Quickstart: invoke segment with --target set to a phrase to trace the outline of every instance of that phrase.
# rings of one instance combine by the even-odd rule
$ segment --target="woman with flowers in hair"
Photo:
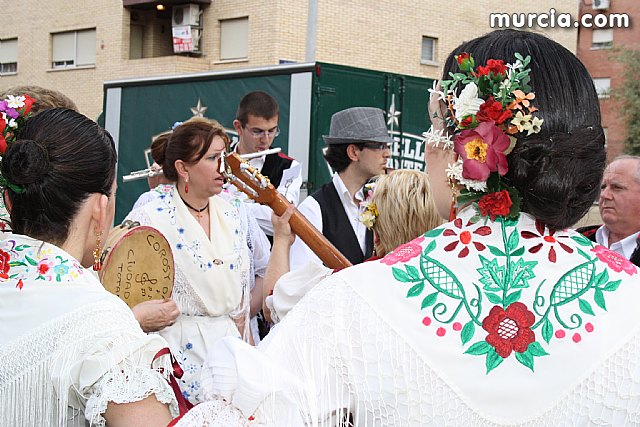
[[[393,252],[378,262],[369,262],[334,273],[309,292],[280,323],[278,332],[262,346],[264,357],[299,380],[298,395],[289,394],[306,424],[339,425],[346,419],[359,426],[384,425],[637,425],[640,421],[640,314],[634,301],[640,301],[640,289],[635,265],[570,229],[587,211],[597,196],[606,158],[598,98],[593,82],[583,64],[567,49],[540,34],[502,29],[461,44],[448,56],[440,84],[434,88],[429,106],[432,128],[427,135],[426,164],[439,212],[452,220],[425,234],[410,257],[395,261]],[[269,396],[262,400],[254,416],[278,420],[283,412]],[[248,395],[240,387],[232,397]]]
[[[172,372],[166,341],[157,335],[147,335],[141,330],[130,309],[117,297],[106,291],[87,267],[99,265],[101,245],[113,220],[115,201],[116,150],[111,136],[94,122],[75,111],[59,108],[45,110],[24,122],[26,106],[17,104],[19,118],[16,127],[9,121],[12,135],[4,134],[9,145],[2,154],[0,183],[10,211],[13,232],[0,243],[0,425],[7,426],[128,426],[165,426],[177,412],[176,398],[166,378]]]

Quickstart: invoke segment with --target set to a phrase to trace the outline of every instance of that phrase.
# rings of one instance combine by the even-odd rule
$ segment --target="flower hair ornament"
[[[22,126],[30,115],[32,106],[36,100],[25,94],[21,96],[8,95],[6,99],[0,101],[0,161],[9,145],[15,141],[17,129]],[[10,188],[17,193],[25,191],[21,186],[10,183],[5,177],[0,174],[0,187],[5,188]]]
[[[476,67],[473,57],[467,52],[455,56],[459,72],[449,74],[452,79],[440,81],[441,90],[437,90],[435,82],[430,92],[444,102],[447,107],[443,118],[445,130],[437,131],[432,128],[423,134],[426,143],[436,147],[442,145],[445,150],[452,147],[459,157],[454,164],[449,164],[446,172],[451,182],[462,187],[457,198],[456,208],[471,203],[476,211],[474,219],[503,217],[510,219],[516,219],[520,212],[520,193],[513,187],[506,184],[504,177],[508,171],[507,155],[512,151],[517,142],[516,134],[528,136],[540,132],[543,120],[532,115],[538,110],[531,104],[536,95],[531,92],[529,70],[530,57],[515,53],[516,63],[506,64],[500,60],[489,59],[485,65]],[[454,129],[452,137],[446,132],[447,128]],[[437,112],[433,117],[438,118]]]
[[[379,215],[378,209],[376,205],[372,200],[373,194],[377,183],[373,181],[364,185],[365,200],[359,203],[360,207],[363,209],[358,219],[362,223],[370,230],[374,227],[376,221]]]

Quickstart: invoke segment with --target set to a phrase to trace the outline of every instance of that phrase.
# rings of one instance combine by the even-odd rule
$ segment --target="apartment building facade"
[[[0,90],[19,84],[35,84],[62,91],[74,100],[85,115],[95,118],[102,112],[102,84],[108,80],[194,73],[198,72],[271,66],[281,63],[319,61],[424,77],[437,78],[447,53],[461,42],[491,31],[492,12],[515,18],[515,14],[565,13],[577,17],[579,0],[501,1],[477,0],[448,6],[436,0],[276,0],[268,2],[257,0],[167,0],[163,2],[147,0],[32,0],[16,1],[4,0],[2,6],[5,23],[0,29]],[[530,29],[544,32],[575,52],[577,39],[577,28],[541,28],[534,20]],[[142,106],[150,111],[161,106]]]
[[[631,72],[636,73],[636,70],[625,70],[624,66],[617,58],[625,49],[640,50],[640,3],[636,0],[589,0],[580,4],[580,15],[593,14],[598,14],[608,19],[601,18],[601,26],[580,27],[578,35],[578,43],[577,54],[589,71],[599,92],[602,115],[602,122],[607,138],[608,157],[611,159],[624,152],[624,141],[627,136],[626,120],[621,111],[622,106],[619,99],[616,95],[616,88],[620,88],[624,81],[624,74]],[[629,26],[625,26],[625,21],[615,17],[626,17]]]

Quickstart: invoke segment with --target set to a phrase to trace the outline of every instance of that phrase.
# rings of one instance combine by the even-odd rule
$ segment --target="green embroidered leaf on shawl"
[[[438,261],[423,254],[421,255],[420,266],[423,276],[434,288],[448,296],[455,299],[462,299],[464,296],[463,287],[453,273],[446,267]]]
[[[571,239],[575,241],[577,243],[582,246],[588,247],[592,247],[593,246],[593,242],[584,236],[582,235],[573,235],[575,236],[571,236]]]
[[[549,354],[540,344],[538,341],[534,341],[527,347],[527,351],[532,355],[536,357],[544,356],[548,356]]]
[[[591,306],[589,302],[581,298],[578,299],[579,303],[579,306],[580,310],[586,314],[593,315],[591,316],[595,315]]]
[[[25,260],[26,258],[27,262],[33,266],[35,266],[37,265],[37,261],[36,261],[28,256],[25,255]]]
[[[431,241],[423,251],[421,255],[424,256],[425,256],[436,248],[436,244],[435,240],[431,240]]]
[[[602,309],[606,311],[607,311],[606,306],[603,290],[596,288],[594,292],[594,302]]]
[[[443,227],[439,227],[428,231],[424,234],[424,237],[437,237],[441,235],[444,231],[444,229]]]
[[[475,343],[468,348],[464,353],[466,354],[475,355],[481,355],[489,353],[491,351],[495,351],[493,347],[490,344],[483,340]]]
[[[521,247],[515,250],[516,251],[511,252],[511,256],[522,256],[524,253],[524,246],[519,246]]]
[[[21,261],[11,261],[9,264],[10,267],[23,266],[27,266],[27,264]]]
[[[504,304],[505,307],[507,307],[513,303],[519,300],[522,292],[523,291],[519,290],[515,292],[513,292],[506,297]]]
[[[22,244],[24,245],[18,245],[13,249],[16,251],[21,251],[25,249],[30,247],[30,245]]]
[[[519,234],[518,232],[515,228],[509,237],[506,246],[506,252],[510,252],[516,249],[518,245],[519,241]]]
[[[483,289],[490,292],[501,291],[503,290],[503,281],[505,269],[501,265],[499,267],[496,259],[489,260],[481,255],[479,257],[482,267],[477,270],[481,275],[480,282],[485,285]]]
[[[417,268],[413,266],[407,264],[406,263],[405,268],[409,276],[413,281],[422,280],[422,278]]]
[[[618,280],[607,283],[607,284],[604,288],[604,290],[609,292],[616,291],[621,283],[621,280]]]
[[[590,260],[593,258],[588,254],[579,248],[576,248],[579,254],[585,258],[585,259]]]
[[[466,323],[462,329],[461,334],[461,340],[463,345],[464,345],[470,341],[473,337],[475,333],[475,324],[472,319],[470,321]]]
[[[504,306],[503,304],[503,300],[498,294],[487,292],[485,292],[485,294],[487,297],[487,298],[492,304]]]
[[[523,365],[527,367],[533,372],[534,370],[534,358],[532,354],[531,354],[528,349],[527,351],[521,353],[517,352],[515,352],[516,359]]]
[[[424,282],[422,281],[411,287],[407,293],[407,298],[411,297],[415,297],[421,294],[424,289]]]
[[[406,272],[396,267],[392,267],[392,273],[394,277],[396,280],[404,283],[412,281],[410,279],[410,278]]]
[[[513,277],[510,287],[513,288],[527,288],[530,286],[528,282],[531,279],[535,278],[535,274],[533,271],[538,262],[536,261],[524,261],[523,259],[519,259],[516,263],[512,262],[510,266]]]
[[[546,343],[550,343],[550,341],[553,335],[553,326],[551,322],[547,317],[544,322],[542,326],[542,336]]]
[[[552,305],[563,305],[577,298],[587,291],[593,282],[595,278],[594,272],[595,268],[593,262],[586,262],[574,268],[563,275],[554,286],[552,291],[550,300]]]
[[[505,257],[506,255],[503,251],[496,247],[491,245],[487,245],[490,251],[494,256]]]
[[[595,285],[596,287],[601,285],[605,283],[609,280],[608,272],[606,269],[596,276],[595,281]]]
[[[487,353],[486,360],[486,366],[487,370],[486,372],[487,374],[501,364],[504,360],[495,350],[492,346],[490,351]]]
[[[439,292],[435,292],[431,294],[430,294],[424,298],[421,305],[421,309],[434,305],[437,299],[438,293]]]

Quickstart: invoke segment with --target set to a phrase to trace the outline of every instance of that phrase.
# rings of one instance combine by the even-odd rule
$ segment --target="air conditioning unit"
[[[182,26],[187,25],[196,26],[200,25],[200,9],[199,5],[195,4],[184,4],[182,5],[176,5],[172,7],[172,26]]]
[[[610,6],[610,0],[592,0],[592,6],[593,10],[608,10]]]

